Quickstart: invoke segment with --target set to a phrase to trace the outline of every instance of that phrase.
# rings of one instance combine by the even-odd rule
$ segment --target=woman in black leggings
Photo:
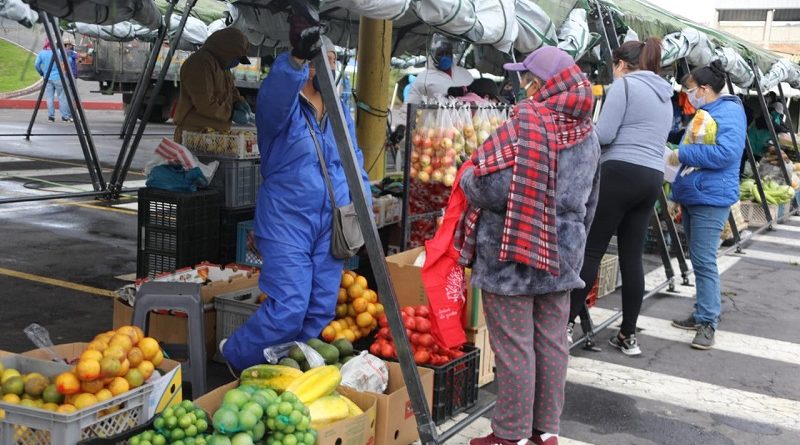
[[[596,126],[599,139],[603,146],[599,202],[588,237],[581,277],[587,286],[572,292],[568,334],[571,338],[575,318],[585,306],[585,301],[595,282],[601,260],[613,235],[617,235],[623,286],[622,292],[623,322],[620,332],[610,339],[610,344],[627,355],[642,354],[635,335],[636,325],[644,293],[644,276],[642,264],[642,255],[647,227],[663,181],[664,149],[672,123],[672,86],[658,75],[660,64],[660,40],[651,38],[645,43],[630,40],[613,51],[615,81],[610,88]]]

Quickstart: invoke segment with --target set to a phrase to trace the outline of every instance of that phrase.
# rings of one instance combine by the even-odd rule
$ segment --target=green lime
[[[233,432],[239,430],[239,419],[236,412],[225,408],[221,408],[214,414],[213,421],[214,426],[217,431],[225,433]]]
[[[197,419],[207,419],[207,415],[206,412],[201,409],[195,409],[193,412]]]
[[[279,405],[278,409],[278,413],[282,415],[286,416],[290,415],[293,410],[293,406],[291,403],[287,402],[281,402]]]
[[[170,437],[172,444],[176,441],[184,439],[186,437],[185,432],[181,429],[175,429],[171,431]]]
[[[300,411],[295,410],[293,410],[289,416],[290,423],[293,425],[298,425],[304,417]]]
[[[198,428],[194,425],[190,425],[190,426],[184,429],[185,435],[190,438],[197,436],[198,432]]]
[[[154,420],[153,427],[158,431],[163,431],[165,426],[166,421],[163,417],[159,417]]]
[[[283,445],[297,445],[297,438],[293,435],[288,435],[284,438],[283,443]]]
[[[162,417],[166,418],[174,416],[174,411],[173,407],[167,407],[162,413]]]
[[[257,416],[250,411],[241,411],[238,416],[239,425],[241,430],[251,430],[259,420],[261,418]]]
[[[180,417],[178,421],[178,425],[181,429],[185,429],[189,427],[189,426],[193,424],[193,422],[192,418],[188,415],[184,415]]]
[[[189,412],[195,409],[195,407],[191,400],[185,400],[180,403],[181,407],[185,409],[188,413]]]
[[[161,434],[157,434],[153,436],[152,440],[152,444],[155,445],[166,445],[167,441],[165,437]]]
[[[172,430],[176,428],[178,424],[178,418],[177,418],[173,416],[165,419],[165,425],[168,430]]]
[[[283,393],[282,393],[280,397],[282,401],[289,402],[293,403],[298,401],[296,395],[291,392],[287,391]]]
[[[137,436],[135,436],[130,439],[129,440],[128,445],[140,445],[141,438],[138,434]]]
[[[200,432],[204,432],[208,429],[208,425],[207,421],[203,419],[200,419],[195,422],[196,429]]]
[[[253,427],[252,433],[253,439],[256,441],[261,440],[265,435],[266,431],[266,427],[264,423],[260,421]]]
[[[278,405],[276,404],[270,404],[266,409],[266,414],[268,418],[276,418],[279,413]]]
[[[186,414],[186,411],[181,405],[174,410],[174,416],[178,418],[179,418]]]

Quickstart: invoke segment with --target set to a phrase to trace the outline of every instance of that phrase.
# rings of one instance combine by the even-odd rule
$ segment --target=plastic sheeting
[[[70,28],[76,32],[82,34],[92,37],[96,37],[108,41],[127,42],[138,38],[147,41],[152,40],[157,36],[157,31],[131,22],[126,21],[112,25],[100,25],[77,22],[73,23]]]
[[[413,11],[422,21],[445,33],[461,37],[475,44],[488,44],[504,52],[510,51],[513,43],[517,38],[519,30],[513,0],[419,0],[412,4]]]
[[[589,47],[592,41],[592,35],[589,29],[587,19],[587,11],[580,8],[575,8],[569,15],[567,19],[562,25],[558,32],[558,47],[566,52],[576,59],[580,59]]]
[[[109,25],[129,20],[133,20],[148,28],[157,28],[161,21],[161,15],[153,0],[24,0],[34,9],[44,11],[54,16],[68,21],[89,23],[103,25]]]
[[[34,11],[26,4],[21,1],[23,0],[0,0],[0,16],[17,22],[30,29],[38,20],[38,13]]]
[[[754,73],[746,61],[733,48],[725,48],[717,49],[715,58],[721,62],[724,70],[728,73],[732,82],[736,85],[742,88],[747,88],[752,85],[754,78]]]
[[[187,19],[185,27],[182,36],[182,41],[197,45],[203,45],[209,34],[206,25],[202,20],[189,16]],[[171,15],[170,32],[170,36],[177,30],[181,20],[181,15]]]
[[[351,11],[358,11],[358,14],[369,18],[394,21],[405,15],[411,5],[411,0],[322,0],[320,7],[321,12],[335,8]]]
[[[703,66],[708,64],[715,59],[715,46],[710,42],[705,34],[693,28],[686,28],[681,31],[667,35],[662,40],[662,66],[668,66],[680,59],[685,57],[690,64],[694,66]]]
[[[770,90],[783,81],[788,82],[792,88],[800,88],[800,66],[786,59],[781,59],[775,63],[766,74],[761,77],[760,84],[763,91]]]
[[[487,44],[492,46],[503,52],[510,52],[519,32],[518,24],[515,12],[515,5],[513,0],[475,0],[477,22],[481,30],[480,34],[468,39],[477,44]]]
[[[516,5],[516,16],[519,29],[519,33],[515,43],[515,49],[523,53],[529,53],[544,45],[551,46],[555,46],[558,42],[558,37],[556,31],[556,27],[545,11],[535,3],[529,0],[517,0]]]

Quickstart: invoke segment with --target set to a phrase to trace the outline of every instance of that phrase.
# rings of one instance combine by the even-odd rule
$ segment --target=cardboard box
[[[202,263],[192,267],[188,267],[159,275],[154,278],[144,278],[137,280],[136,285],[137,290],[144,283],[148,281],[201,283],[201,297],[205,303],[210,303],[216,295],[237,291],[258,286],[259,270],[255,268],[244,266],[228,267],[207,263]]]
[[[176,315],[157,313],[151,313],[149,317],[149,328],[146,334],[166,344],[186,344],[188,336],[188,319],[184,314]],[[216,336],[216,309],[207,309],[204,313],[204,322],[206,350],[208,359],[212,358],[217,349]],[[133,308],[119,299],[115,299],[113,307],[113,329],[132,324],[133,316]]]
[[[421,267],[414,266],[415,259],[424,251],[424,247],[418,247],[390,256],[386,258],[387,265],[394,287],[397,300],[400,306],[412,306],[429,304],[421,277]],[[485,326],[485,320],[480,295],[474,296],[476,292],[471,286],[467,286],[466,304],[464,312],[464,326],[469,327],[476,327]],[[467,270],[466,275],[467,284],[470,280],[471,275]]]
[[[387,445],[408,445],[418,440],[419,436],[416,420],[408,392],[399,363],[391,362],[386,362],[389,373],[389,381],[387,389],[384,394],[375,394],[377,399],[376,444]],[[433,405],[434,370],[418,366],[418,370],[429,408]]]
[[[383,444],[375,440],[376,408],[376,398],[374,394],[363,392],[358,392],[349,388],[340,386],[336,391],[349,398],[365,412],[358,416],[342,420],[317,431],[318,436],[315,445],[368,445]],[[226,392],[231,389],[235,388],[239,385],[239,381],[235,381],[217,388],[194,401],[196,405],[211,415],[218,409]]]
[[[479,372],[478,382],[479,386],[483,386],[494,381],[495,355],[490,344],[488,330],[487,326],[483,326],[478,328],[466,328],[467,341],[473,344],[480,349]]]
[[[148,405],[145,410],[147,420],[167,408],[182,401],[182,381],[181,366],[179,362],[165,358],[151,378],[146,384],[153,384],[154,388],[150,396]],[[89,343],[77,343],[60,344],[50,348],[56,353],[71,363],[77,360]],[[51,354],[45,349],[36,349],[20,354],[24,356],[46,360],[53,360]],[[156,375],[160,370],[161,376]]]

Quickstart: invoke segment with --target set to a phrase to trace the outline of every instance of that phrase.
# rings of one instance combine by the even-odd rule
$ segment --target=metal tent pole
[[[676,248],[675,254],[678,260],[680,271],[681,269],[682,285],[686,286],[690,286],[689,277],[689,269],[683,247],[675,224],[669,212],[668,201],[666,196],[662,188],[658,198],[661,208],[662,206],[663,217],[672,241],[672,246]],[[668,259],[669,263],[669,267],[671,270],[671,259]],[[674,291],[674,285],[670,287],[670,291]]]
[[[35,104],[30,121],[25,134],[25,139],[30,141],[31,132],[37,116],[40,106],[42,100],[48,84],[50,74],[54,64],[56,58],[51,58],[50,62],[43,78],[43,82],[40,90]]]
[[[799,152],[797,140],[796,135],[794,129],[794,124],[792,120],[788,105],[783,91],[782,85],[780,82],[778,85],[779,98],[784,106],[785,111],[785,115],[789,125],[790,130],[790,134],[793,146],[795,152]],[[796,209],[800,204],[800,195],[796,195],[794,200],[792,202],[792,209]]]
[[[145,95],[155,67],[156,62],[164,41],[168,37],[171,21],[171,17],[178,0],[168,2],[167,10],[164,15],[164,20],[159,30],[158,36],[155,42],[148,57],[147,62],[134,91],[133,98],[130,109],[125,118],[119,136],[122,140],[132,131],[138,116]]]
[[[131,143],[132,132],[135,125],[131,125],[124,139],[116,165],[112,174],[112,178],[109,184],[112,193],[117,194],[122,187],[128,170],[133,159],[155,105],[158,93],[160,92],[170,66],[173,55],[182,35],[187,21],[191,11],[197,2],[197,0],[187,0],[176,34],[173,36],[167,56],[163,63],[158,79],[154,87],[143,116],[139,123],[136,133]]]
[[[377,228],[372,217],[372,209],[368,207],[357,159],[349,132],[345,123],[345,117],[336,93],[334,79],[327,65],[324,47],[322,52],[313,59],[324,102],[337,143],[337,147],[345,173],[351,196],[358,215],[359,224],[365,240],[365,245],[378,287],[378,291],[384,303],[398,358],[410,398],[411,404],[416,418],[422,444],[439,444],[438,436],[411,351],[408,337],[402,323],[399,307],[389,273]]]
[[[57,19],[44,12],[41,12],[43,26],[48,37],[59,53],[54,52],[53,58],[60,58],[64,62],[55,64],[64,89],[64,96],[71,111],[78,138],[81,146],[93,186],[97,190],[105,190],[106,185],[102,177],[102,170],[99,165],[92,138],[82,121],[85,117],[74,84],[71,71],[65,72],[68,62],[58,26]]]
[[[416,128],[416,116],[420,106],[416,104],[407,104],[407,116],[405,142],[403,158],[404,165],[403,172],[403,193],[401,225],[402,231],[400,246],[402,250],[407,250],[410,238],[411,228],[412,222],[410,216],[410,172],[411,164],[412,136]]]
[[[773,123],[770,117],[769,111],[765,99],[760,83],[760,77],[758,73],[758,69],[753,60],[750,60],[750,66],[754,74],[754,79],[753,83],[755,87],[761,109],[771,135],[776,146],[780,167],[784,177],[786,184],[791,184],[791,176],[788,172],[786,165],[783,159],[783,154],[780,148],[776,131]]]

